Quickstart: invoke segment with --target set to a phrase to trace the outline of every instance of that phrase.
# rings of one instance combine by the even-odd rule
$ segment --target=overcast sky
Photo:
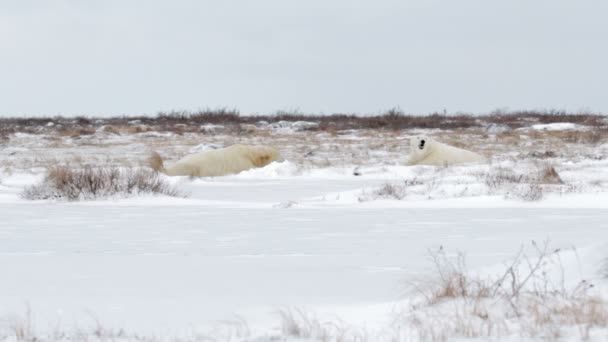
[[[518,0],[500,1],[478,0],[443,1],[431,0],[245,0],[239,1],[171,0],[0,0],[0,115],[105,115],[155,113],[162,110],[226,107],[239,109],[243,113],[265,113],[283,110],[323,113],[345,112],[372,113],[397,106],[409,113],[448,111],[486,112],[498,108],[523,109],[551,108],[573,110],[608,111],[608,1],[600,0]]]

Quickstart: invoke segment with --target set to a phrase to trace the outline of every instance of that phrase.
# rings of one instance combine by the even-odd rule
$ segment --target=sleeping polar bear
[[[169,167],[165,167],[162,159],[158,153],[154,152],[149,160],[149,165],[155,170],[166,174],[170,176],[221,176],[238,173],[245,170],[265,166],[274,161],[283,160],[279,151],[272,147],[266,146],[249,146],[236,144],[225,148],[204,151],[184,157]]]
[[[410,154],[408,162],[408,165],[432,165],[441,166],[464,163],[485,161],[484,157],[474,152],[451,146],[438,142],[429,137],[422,135],[410,138]]]

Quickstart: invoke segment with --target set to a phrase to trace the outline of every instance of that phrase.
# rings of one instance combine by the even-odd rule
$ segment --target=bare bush
[[[544,184],[562,184],[564,183],[554,167],[555,166],[549,165],[544,165],[539,171],[537,182]]]
[[[329,338],[329,333],[327,330],[319,320],[306,314],[302,309],[287,309],[279,311],[279,315],[281,319],[281,331],[283,335],[293,337],[319,340],[322,341],[327,341]]]
[[[530,258],[521,250],[506,267],[503,273],[496,276],[485,276],[472,274],[467,270],[463,255],[459,254],[456,261],[452,261],[442,249],[431,254],[431,259],[435,269],[435,280],[412,284],[417,292],[422,294],[423,302],[414,305],[406,315],[407,324],[415,328],[418,338],[427,341],[443,341],[459,337],[490,338],[512,335],[516,333],[524,337],[555,339],[564,335],[566,330],[579,332],[581,339],[588,339],[593,328],[608,328],[608,302],[590,292],[594,285],[583,279],[573,288],[568,288],[564,282],[564,269],[561,263],[560,250],[550,251],[547,242],[541,246],[532,242],[537,256]],[[551,276],[552,269],[561,273],[557,279]]]
[[[284,337],[288,337],[313,341],[326,342],[362,342],[378,340],[378,338],[374,339],[368,338],[367,333],[363,330],[356,329],[343,323],[343,322],[334,320],[328,321],[323,321],[310,314],[300,309],[286,309],[280,311],[279,315],[281,319],[281,341]]]
[[[505,198],[517,199],[530,202],[539,201],[543,199],[544,195],[544,191],[542,186],[538,184],[523,184],[519,185],[515,185],[505,194]]]
[[[595,129],[587,131],[574,132],[565,138],[569,141],[583,143],[595,143],[606,140],[606,116],[590,113],[568,113],[561,111],[528,111],[506,112],[496,111],[485,115],[434,113],[428,115],[414,114],[407,114],[398,108],[389,109],[381,113],[363,113],[359,115],[348,113],[336,113],[329,115],[310,113],[280,111],[272,114],[258,115],[241,115],[239,111],[234,109],[218,108],[220,109],[206,109],[195,112],[181,111],[161,112],[156,115],[142,116],[125,116],[105,118],[94,118],[82,116],[76,118],[54,117],[24,118],[0,118],[0,131],[38,134],[50,131],[56,131],[65,136],[75,136],[84,135],[104,125],[110,125],[118,127],[127,127],[131,121],[147,126],[156,131],[182,133],[198,131],[201,124],[214,124],[223,125],[238,132],[241,124],[255,124],[262,121],[269,122],[287,121],[291,122],[302,121],[314,122],[318,126],[313,130],[328,132],[332,134],[343,130],[362,129],[400,130],[407,129],[440,129],[444,130],[469,129],[492,125],[498,125],[511,128],[527,127],[532,124],[541,123],[572,122]],[[50,126],[44,126],[50,122],[54,124]]]
[[[403,199],[406,195],[406,188],[401,184],[397,184],[387,183],[382,186],[371,193],[371,197],[375,199],[394,199],[399,200]]]
[[[37,341],[34,324],[33,322],[31,309],[27,306],[25,314],[23,317],[19,316],[9,317],[9,324],[8,329],[11,333],[6,335],[13,335],[16,341],[31,342]],[[1,340],[3,336],[0,335]]]
[[[59,131],[57,133],[61,136],[73,137],[71,138],[79,137],[85,135],[91,135],[95,134],[96,130],[91,128],[72,127],[74,128],[66,128]]]
[[[404,180],[400,182],[388,182],[374,189],[362,191],[357,198],[359,202],[364,202],[378,200],[403,200],[409,197],[416,196],[426,198],[458,198],[466,196],[501,195],[507,198],[526,201],[539,201],[543,199],[545,193],[557,193],[561,194],[573,192],[581,188],[571,184],[565,184],[554,166],[547,164],[531,165],[518,169],[503,166],[491,167],[482,171],[470,171],[463,175],[461,169],[435,168],[433,173],[425,172],[413,178]]]
[[[114,196],[126,196],[142,194],[155,194],[171,196],[180,196],[179,191],[167,182],[157,173],[151,170],[143,169],[121,168],[112,167],[100,168],[85,167],[80,169],[71,169],[65,166],[50,167],[41,183],[25,188],[21,195],[26,199],[33,200],[56,199],[66,199],[70,201],[103,198]]]
[[[567,131],[562,135],[562,139],[567,142],[572,143],[587,144],[596,145],[607,140],[608,140],[608,129],[604,128],[596,128],[591,130],[575,131]]]
[[[528,177],[522,173],[516,173],[513,169],[502,167],[497,167],[499,168],[492,169],[483,175],[483,180],[486,186],[493,192],[500,188],[510,184],[519,184],[528,181]]]
[[[408,188],[418,185],[424,184],[416,178],[405,180],[399,183],[386,183],[380,187],[371,191],[370,193],[364,191],[360,194],[358,198],[359,202],[363,202],[381,199],[396,200],[402,200],[407,196],[408,192]]]
[[[426,299],[427,304],[436,304],[448,299],[458,298],[475,299],[502,296],[509,298],[517,297],[528,282],[542,272],[541,267],[549,256],[548,242],[539,247],[535,242],[532,243],[538,254],[535,261],[531,262],[521,249],[507,267],[503,274],[494,279],[490,277],[486,278],[479,276],[471,275],[466,265],[466,259],[464,254],[458,253],[455,261],[450,258],[442,247],[436,251],[429,251],[429,256],[436,275],[430,286],[415,286]],[[522,275],[520,268],[524,263],[528,266]]]
[[[482,175],[483,182],[488,188],[490,193],[504,193],[505,198],[512,198],[527,201],[537,201],[541,200],[546,189],[545,185],[563,185],[564,183],[554,166],[546,164],[527,171],[516,171],[510,168],[500,167],[493,169]]]

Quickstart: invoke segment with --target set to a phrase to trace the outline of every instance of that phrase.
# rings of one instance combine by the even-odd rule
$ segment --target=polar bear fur
[[[251,146],[236,144],[228,147],[212,150],[203,151],[195,154],[187,155],[169,167],[165,167],[162,159],[159,154],[154,152],[149,161],[150,166],[155,170],[166,174],[170,176],[195,176],[208,177],[229,175],[238,173],[245,170],[266,166],[274,161],[283,160],[279,151],[272,147],[266,146]]]
[[[427,136],[421,135],[410,138],[410,153],[408,163],[410,165],[431,165],[442,166],[474,162],[481,162],[486,161],[484,157],[474,152],[444,144],[437,141]]]

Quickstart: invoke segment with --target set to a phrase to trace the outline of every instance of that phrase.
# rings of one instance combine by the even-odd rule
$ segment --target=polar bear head
[[[425,135],[417,135],[419,136],[414,136],[410,138],[410,158],[409,156],[410,164],[423,159],[430,154],[431,150],[431,146],[435,143],[433,139]]]
[[[433,139],[425,135],[418,135],[410,138],[410,149],[412,153],[423,154],[427,155],[430,150],[430,146],[434,142]]]

